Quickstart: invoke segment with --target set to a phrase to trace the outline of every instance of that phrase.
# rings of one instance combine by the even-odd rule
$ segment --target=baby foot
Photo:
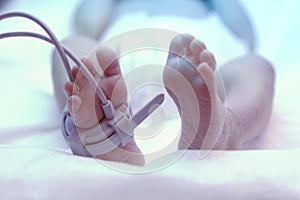
[[[204,43],[187,34],[175,36],[171,43],[166,66],[164,70],[163,78],[166,89],[171,97],[172,97],[180,113],[182,122],[182,132],[179,144],[179,149],[204,149],[219,148],[215,146],[222,130],[225,117],[224,94],[225,94],[220,77],[216,71],[216,62],[213,54],[208,51]]]
[[[79,67],[73,67],[72,71],[75,81],[73,82],[67,82],[65,85],[65,92],[68,97],[68,109],[73,118],[75,124],[78,128],[87,129],[91,128],[97,125],[104,117],[103,111],[102,111],[100,99],[96,95],[95,90],[83,74]],[[115,52],[108,48],[104,47],[99,47],[96,52],[97,61],[103,72],[102,74],[97,72],[92,63],[90,58],[84,59],[83,62],[100,86],[107,98],[110,99],[115,108],[123,104],[127,104],[127,91],[126,87]],[[126,145],[127,146],[117,148],[108,153],[95,156],[101,159],[138,165],[144,165],[144,158],[134,140],[133,140]]]

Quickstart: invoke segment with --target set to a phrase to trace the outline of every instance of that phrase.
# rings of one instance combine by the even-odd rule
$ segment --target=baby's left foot
[[[221,80],[217,73],[215,57],[207,50],[205,44],[191,36],[186,34],[182,34],[175,37],[171,42],[169,54],[163,77],[165,86],[168,92],[173,99],[177,106],[181,116],[182,126],[182,132],[179,144],[179,149],[201,149],[199,148],[207,149],[216,148],[215,144],[219,138],[225,118],[224,91],[222,88]]]
[[[76,83],[70,82],[65,83],[65,92],[68,97],[68,109],[72,116],[75,124],[78,128],[87,129],[91,128],[97,125],[104,117],[103,111],[102,111],[100,99],[95,95],[95,90],[78,67],[74,67],[72,71]],[[99,47],[96,53],[97,60],[103,71],[103,76],[96,71],[89,58],[85,59],[83,62],[99,84],[108,99],[110,99],[115,108],[123,104],[127,104],[127,90],[120,68],[117,56],[111,49],[103,47]],[[140,150],[133,139],[126,146],[117,148],[108,153],[95,156],[100,159],[119,162],[123,162],[136,165],[144,165],[144,158]]]

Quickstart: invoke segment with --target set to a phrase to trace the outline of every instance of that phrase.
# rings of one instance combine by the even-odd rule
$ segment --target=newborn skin
[[[272,108],[272,104],[274,92],[274,74],[272,66],[266,61],[258,56],[252,55],[239,58],[226,64],[218,70],[216,68],[216,61],[212,53],[208,51],[204,43],[187,34],[183,34],[175,37],[171,42],[169,54],[166,66],[164,71],[163,78],[166,89],[176,104],[181,116],[182,124],[182,132],[179,144],[179,149],[219,149],[226,150],[243,148],[249,142],[262,134],[269,120]]]
[[[95,95],[95,91],[89,81],[85,77],[82,72],[78,67],[73,67],[72,71],[75,81],[73,82],[67,81],[64,88],[66,94],[68,97],[68,109],[72,116],[75,124],[78,128],[85,129],[91,128],[98,124],[104,117],[103,111],[102,111],[100,99]],[[117,56],[111,49],[104,47],[98,47],[96,54],[97,60],[103,71],[100,75],[92,65],[91,59],[87,58],[83,61],[100,86],[107,98],[110,99],[115,108],[123,104],[127,104],[127,90],[120,68]],[[96,156],[97,158],[105,160],[127,163],[137,165],[144,165],[144,158],[140,150],[137,146],[134,139],[125,146],[117,148],[110,152],[105,154]]]
[[[179,144],[179,149],[200,149],[206,135],[209,134],[216,134],[215,141],[218,141],[218,131],[223,124],[221,123],[225,118],[224,91],[223,85],[221,83],[220,78],[216,72],[216,62],[213,54],[208,51],[204,43],[187,34],[176,36],[171,42],[169,54],[163,76],[164,80],[164,84],[168,92],[175,102],[181,116],[182,122],[182,133]],[[214,126],[209,128],[209,126],[216,118],[219,123],[214,123]]]
[[[217,69],[214,55],[208,51],[204,43],[187,34],[180,34],[173,39],[170,45],[169,54],[163,75],[164,84],[166,89],[176,104],[181,117],[182,129],[181,137],[178,145],[179,149],[218,149],[227,150],[248,148],[248,144],[261,135],[265,130],[270,118],[274,93],[274,72],[271,64],[259,56],[250,54],[230,61]],[[104,118],[99,98],[95,96],[95,91],[78,67],[73,67],[72,72],[75,78],[74,82],[66,82],[64,89],[67,96],[68,109],[72,116],[77,127],[84,129],[92,128]],[[126,86],[120,68],[117,56],[111,49],[99,46],[96,52],[97,61],[103,72],[98,72],[92,64],[91,58],[87,58],[83,61],[91,73],[98,82],[108,99],[110,99],[115,107],[128,103]],[[135,165],[145,165],[144,157],[133,139],[127,146],[117,148],[111,152],[95,157],[105,160],[128,163]],[[81,39],[70,40],[72,49],[77,49]],[[81,46],[86,51],[91,48]],[[54,68],[62,67],[54,65]]]

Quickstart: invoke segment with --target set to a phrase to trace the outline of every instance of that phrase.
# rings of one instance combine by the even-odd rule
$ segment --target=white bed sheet
[[[277,131],[268,132],[261,141],[261,147],[266,149],[277,148],[288,148],[292,150],[262,151],[212,152],[211,159],[198,160],[195,152],[188,152],[176,162],[164,169],[155,173],[137,176],[119,172],[107,167],[92,159],[83,158],[66,154],[69,150],[60,133],[60,114],[55,106],[51,76],[50,61],[51,46],[31,39],[16,39],[1,41],[0,55],[0,89],[1,93],[0,100],[1,109],[0,122],[0,187],[5,199],[17,199],[21,196],[25,199],[64,199],[68,197],[78,198],[101,196],[113,199],[120,197],[135,199],[140,199],[144,191],[152,191],[142,198],[166,197],[176,199],[182,198],[186,195],[191,195],[191,199],[202,197],[208,199],[212,199],[225,194],[237,196],[246,199],[247,194],[267,195],[271,199],[286,197],[286,199],[299,199],[300,176],[299,161],[298,157],[300,144],[300,110],[297,105],[300,99],[300,94],[297,90],[300,82],[298,78],[299,67],[298,49],[300,42],[297,37],[300,33],[297,10],[298,0],[276,1],[272,4],[268,1],[257,1],[242,0],[254,22],[258,39],[258,52],[270,60],[274,65],[277,74],[274,112],[270,126],[276,127]],[[214,53],[220,63],[244,53],[242,45],[231,36],[230,32],[226,30],[218,18],[213,15],[203,21],[181,18],[177,19],[179,26],[175,28],[177,32],[188,32],[203,40]],[[71,18],[79,1],[23,1],[17,0],[12,2],[4,9],[27,11],[43,19],[54,31],[60,40],[72,33]],[[30,23],[19,22],[15,19],[0,24],[0,32],[23,29],[38,30]],[[134,26],[143,27],[145,20],[152,25],[158,21],[156,17],[149,17],[140,13],[134,16],[137,20]],[[170,19],[166,17],[159,25],[165,28]],[[115,187],[118,183],[119,192],[112,194],[111,188]],[[231,46],[225,51],[220,47],[221,35],[223,42],[222,46]],[[118,32],[117,28],[112,28],[111,33]],[[59,197],[56,192],[64,188]],[[216,30],[207,32],[202,30]],[[86,194],[87,189],[92,192]],[[181,191],[174,188],[181,188]]]

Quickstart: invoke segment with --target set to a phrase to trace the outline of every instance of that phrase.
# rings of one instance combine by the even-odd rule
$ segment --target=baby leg
[[[223,133],[228,135],[232,131],[232,141],[237,140],[240,140],[240,149],[249,142],[264,133],[264,131],[269,122],[272,111],[274,92],[274,71],[272,65],[263,58],[256,55],[248,55],[236,59],[229,62],[220,67],[220,71],[223,79],[226,91],[226,99],[227,115],[226,122]],[[234,143],[238,144],[237,141]]]
[[[98,39],[101,34],[109,24],[113,21],[114,15],[114,7],[116,3],[116,0],[91,0],[87,1],[81,1],[80,6],[79,4],[78,9],[75,14],[74,23],[75,30],[78,34],[86,36],[90,38],[97,39]]]

